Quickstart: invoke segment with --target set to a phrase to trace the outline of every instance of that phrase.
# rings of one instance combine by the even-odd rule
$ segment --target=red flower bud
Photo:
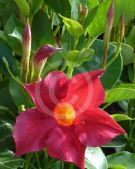
[[[51,56],[56,52],[62,49],[60,48],[56,48],[48,44],[46,45],[45,45],[39,48],[36,53],[34,59],[34,63],[37,64],[38,64],[46,59]]]
[[[112,0],[112,2],[109,9],[108,8],[107,19],[107,23],[109,30],[112,29],[114,18],[114,0]]]

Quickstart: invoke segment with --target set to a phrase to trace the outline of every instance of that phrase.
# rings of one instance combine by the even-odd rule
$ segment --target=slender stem
[[[72,67],[68,67],[67,75],[69,79],[70,77],[71,79],[73,72],[73,68]]]
[[[109,45],[109,41],[106,36],[105,34],[104,39],[104,47],[103,56],[102,67],[105,68],[107,61],[107,56]]]
[[[73,49],[76,49],[76,47],[78,43],[79,38],[78,37],[74,37]]]

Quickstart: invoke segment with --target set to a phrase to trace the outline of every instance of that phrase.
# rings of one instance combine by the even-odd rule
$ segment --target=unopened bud
[[[108,10],[107,16],[106,29],[106,33],[109,34],[111,33],[109,32],[111,32],[114,20],[114,0],[112,0],[112,2]]]
[[[31,31],[28,17],[26,23],[25,28],[23,34],[22,41],[23,55],[24,58],[29,58],[30,57],[31,47]]]
[[[88,15],[88,7],[86,5],[83,9],[84,18],[85,17],[89,16]]]
[[[78,11],[79,15],[82,15],[83,11],[83,9],[82,4],[79,4]]]
[[[47,60],[47,58],[51,57],[52,55],[58,51],[62,50],[62,48],[57,48],[52,46],[48,44],[46,45],[45,45],[39,48],[36,53],[34,57],[34,67],[36,75],[35,74],[36,81],[38,77],[39,79],[41,74],[41,73]]]
[[[27,82],[27,78],[29,71],[30,54],[31,52],[31,31],[29,21],[29,19],[27,18],[25,27],[22,38],[22,51],[23,49],[22,55],[21,68],[21,72],[22,80],[25,82]]]

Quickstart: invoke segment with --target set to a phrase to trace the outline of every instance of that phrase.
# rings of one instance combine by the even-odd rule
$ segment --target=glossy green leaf
[[[101,147],[112,148],[120,148],[125,146],[126,144],[126,139],[124,135],[120,135],[116,137],[111,141],[111,142]]]
[[[122,114],[114,114],[110,116],[112,116],[112,118],[113,118],[117,121],[124,121],[129,120],[133,120],[133,119],[126,115]]]
[[[95,15],[91,17],[93,18],[90,23],[87,30],[90,36],[94,39],[104,32],[105,29],[106,17],[108,9],[111,3],[111,0],[105,0],[105,1],[91,11],[92,15]],[[124,13],[125,19],[127,23],[135,17],[135,4],[133,0],[115,0],[115,20],[114,25],[116,25],[118,23],[120,15],[121,15],[121,11],[125,12]],[[128,9],[127,7],[128,5]]]
[[[69,33],[73,36],[77,37],[81,36],[84,32],[84,30],[82,26],[79,22],[75,21],[75,20],[64,17],[61,15],[59,16],[62,18],[65,25]]]
[[[54,39],[53,32],[51,28],[51,23],[46,14],[40,11],[41,12],[39,12],[35,15],[33,19],[32,30],[32,36],[33,42],[32,46],[34,49],[35,50],[41,46],[41,45],[46,44],[54,44]]]
[[[108,168],[107,163],[106,157],[105,156],[101,149],[102,148],[96,147],[97,148],[92,148],[88,147],[86,150],[85,155],[85,167],[88,169],[106,169]]]
[[[129,45],[125,43],[122,43],[121,46],[121,55],[123,59],[123,64],[126,65],[133,63],[134,55],[134,49]],[[115,41],[113,44],[116,45]]]
[[[123,65],[123,61],[121,56],[117,56],[119,57],[107,68],[106,72],[102,75],[101,80],[103,85],[105,89],[109,89],[113,87],[117,82],[118,81],[122,71]],[[95,50],[94,51],[93,59],[88,62],[85,62],[85,63],[81,65],[81,69],[77,69],[76,68],[75,73],[79,73],[80,71],[80,70],[84,72],[99,69],[101,69],[101,67],[103,56],[103,42],[104,41],[96,39],[98,40],[95,40],[92,46],[90,47]],[[112,44],[110,44],[108,52],[108,62],[111,58],[116,49],[114,45]]]
[[[83,51],[79,51],[75,50],[69,51],[68,52],[64,57],[65,61],[66,61],[68,66],[71,67],[77,67],[81,65],[83,63],[90,60],[90,58],[91,60],[94,53],[94,50],[92,49],[84,49]]]
[[[107,156],[107,158],[108,166],[110,167],[114,165],[114,166],[116,165],[120,165],[126,168],[127,169],[134,169],[135,165],[135,154],[133,153],[128,152],[124,151],[125,152],[120,152]]]
[[[132,26],[132,27],[127,37],[127,43],[133,47],[134,49],[135,43],[135,37],[134,39],[135,35],[135,26]]]
[[[32,0],[31,7],[31,12],[30,13],[32,17],[41,9],[43,4],[43,0]]]
[[[15,157],[15,154],[12,152],[8,150],[1,152],[0,155],[0,169],[18,169],[20,166],[22,168],[24,164],[24,160],[20,157]]]
[[[5,74],[8,75],[8,73],[4,62],[3,61],[4,56],[5,57],[9,65],[11,71],[15,73],[19,72],[18,71],[16,66],[15,68],[16,63],[15,59],[12,54],[12,52],[8,45],[4,42],[0,41],[0,69],[4,75]]]
[[[68,0],[54,0],[56,1],[52,0],[44,0],[45,4],[46,4],[51,8],[57,13],[59,13],[64,16],[69,17],[71,16],[71,8],[70,4]]]
[[[28,94],[26,93],[23,87],[24,86],[22,86],[16,82],[16,81],[11,78],[9,82],[9,91],[13,100],[17,107],[22,106],[20,105],[25,105],[26,107],[30,107],[30,105],[29,100],[30,102]]]
[[[119,165],[113,165],[108,168],[110,169],[128,169],[124,167],[125,166]]]
[[[104,2],[95,8],[98,8],[96,9],[94,8],[91,12],[94,16],[95,15],[93,18],[93,19],[89,25],[87,29],[87,30],[89,34],[92,38],[93,39],[94,39],[99,35],[104,32],[106,20],[106,17],[108,9],[111,3],[111,0],[108,0]]]
[[[9,92],[9,82],[7,81],[3,81],[5,82],[0,82],[0,105],[8,108],[14,112],[18,111],[17,110],[15,105]]]
[[[8,148],[13,149],[14,141],[13,143],[12,132],[12,125],[9,123],[5,121],[1,121],[0,119],[0,134],[1,132],[0,137],[0,149],[3,150]],[[0,113],[1,115],[1,111],[0,109]]]
[[[25,0],[20,0],[22,1],[18,0],[15,0],[16,3],[21,12],[24,16],[29,16],[30,10],[30,8],[28,2]]]
[[[121,54],[123,58],[123,64],[126,65],[133,63],[134,57],[133,48],[130,46],[126,44],[122,44],[122,47]]]
[[[135,85],[133,84],[121,84],[123,85],[119,85],[112,89],[107,91],[106,94],[106,98],[105,102],[107,103],[110,102],[114,102],[124,100],[135,99]]]
[[[24,25],[22,25],[22,23],[13,15],[11,15],[8,20],[4,28],[5,37],[6,37],[8,43],[12,50],[13,49],[17,54],[21,55],[22,53],[22,48],[21,39],[22,39],[21,37],[24,29]]]

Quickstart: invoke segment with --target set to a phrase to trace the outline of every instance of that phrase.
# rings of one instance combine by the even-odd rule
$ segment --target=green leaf
[[[111,0],[108,0],[104,2],[95,8],[91,11],[92,15],[94,15],[93,19],[89,25],[87,29],[87,30],[89,34],[92,38],[93,39],[94,39],[99,35],[104,32],[106,20],[106,17],[108,9],[111,3]]]
[[[5,82],[0,82],[0,105],[8,108],[12,111],[15,112],[17,111],[17,109],[15,105],[9,92],[9,82],[7,81],[3,81]]]
[[[63,16],[70,17],[71,16],[71,12],[70,14],[71,11],[71,7],[70,4],[68,0],[54,0],[56,1],[52,0],[44,0],[45,3],[57,13],[59,13],[63,15]]]
[[[134,153],[130,153],[125,151],[121,152],[120,152],[107,156],[107,159],[108,165],[111,169],[112,166],[119,165],[125,167],[127,169],[134,169],[135,167],[135,155]]]
[[[115,137],[111,142],[106,145],[105,145],[101,147],[114,148],[119,148],[124,147],[126,143],[126,139],[124,135],[120,135],[116,137]]]
[[[41,12],[39,12],[35,15],[33,19],[32,29],[32,33],[33,45],[32,43],[34,50],[35,50],[41,46],[41,45],[46,44],[54,44],[54,39],[53,32],[51,28],[51,23],[46,14],[40,11]]]
[[[64,58],[66,61],[68,66],[71,67],[77,67],[81,65],[83,63],[90,60],[90,58],[91,60],[94,53],[94,50],[92,49],[83,49],[85,50],[78,52],[80,51],[75,50],[69,51],[68,52],[64,57]]]
[[[77,37],[81,36],[84,32],[84,30],[81,24],[78,22],[72,19],[67,18],[62,16],[63,15],[59,15],[63,20],[64,23],[69,33],[73,36]]]
[[[14,80],[11,78],[9,82],[9,91],[13,100],[17,107],[22,106],[20,105],[25,105],[26,107],[30,107],[29,98],[28,94],[25,92],[23,86],[22,86]]]
[[[11,50],[5,42],[0,41],[0,69],[4,75],[5,74],[8,75],[8,74],[7,70],[3,61],[4,56],[9,64],[9,66],[12,72],[17,72],[17,70],[14,70],[18,68],[16,66],[15,68],[16,62],[16,61],[12,54],[12,51]]]
[[[24,30],[24,25],[22,25],[22,23],[13,15],[11,15],[8,20],[4,28],[4,30],[5,36],[9,45],[14,51],[15,52],[20,55],[22,54],[22,48],[21,39],[23,38],[21,38],[23,30]]]
[[[14,141],[13,143],[12,132],[12,125],[9,123],[5,121],[1,121],[0,119],[0,134],[1,132],[0,137],[0,149],[3,150],[7,148],[12,149],[13,149]],[[1,115],[1,111],[0,109],[0,113]]]
[[[27,17],[28,15],[29,17],[30,9],[28,2],[25,0],[20,0],[22,1],[18,0],[15,0],[16,3],[22,14]]]
[[[121,55],[123,59],[123,64],[126,65],[133,63],[134,57],[134,50],[130,45],[123,43],[121,45]],[[117,43],[113,42],[115,43],[111,43],[114,44],[116,47],[117,45]]]
[[[43,0],[32,0],[31,7],[31,17],[33,17],[41,8],[43,4]]]
[[[117,56],[119,57],[108,67],[106,71],[101,78],[102,83],[105,89],[109,89],[113,87],[117,82],[118,81],[122,71],[123,65],[123,61],[121,56]],[[96,39],[91,47],[93,50],[94,48],[94,55],[92,60],[89,61],[91,62],[86,62],[83,64],[82,64],[80,69],[76,69],[75,72],[76,73],[84,72],[94,70],[101,69],[101,67],[103,56],[103,42],[104,41]],[[116,49],[114,45],[110,43],[108,53],[107,60],[108,62],[111,58]]]
[[[122,84],[120,85],[119,85],[112,89],[107,91],[106,94],[106,99],[105,101],[106,103],[119,101],[124,100],[135,99],[135,85],[133,84]]]
[[[134,39],[135,35],[135,26],[132,26],[132,27],[127,37],[127,43],[133,47],[134,49],[135,43],[135,37]]]
[[[113,165],[108,168],[110,169],[128,169],[124,167],[125,166],[117,165]]]
[[[15,154],[12,152],[8,150],[6,150],[0,153],[0,169],[18,169],[20,166],[22,169],[24,162],[24,160],[20,157],[15,157]]]
[[[107,161],[105,156],[101,149],[102,148],[96,147],[97,148],[92,148],[88,147],[86,150],[85,155],[85,167],[88,169],[105,169],[109,168],[107,166]]]
[[[126,65],[133,63],[134,58],[134,54],[133,49],[132,47],[126,44],[122,43],[122,44],[121,48],[122,46],[121,54],[123,58],[123,64]]]
[[[130,120],[134,120],[128,116],[124,114],[114,114],[110,116],[112,116],[112,118],[113,118],[117,121],[121,121]]]
[[[92,18],[88,27],[87,30],[89,34],[92,38],[92,40],[93,40],[105,31],[105,27],[107,12],[112,0],[106,0],[98,6],[92,10],[91,11],[92,16],[90,17]],[[134,19],[135,15],[135,4],[133,0],[115,0],[115,18],[114,25],[117,25],[121,14],[121,11],[123,11],[126,23],[127,22],[128,22],[133,19]],[[128,5],[128,9],[127,7]]]

